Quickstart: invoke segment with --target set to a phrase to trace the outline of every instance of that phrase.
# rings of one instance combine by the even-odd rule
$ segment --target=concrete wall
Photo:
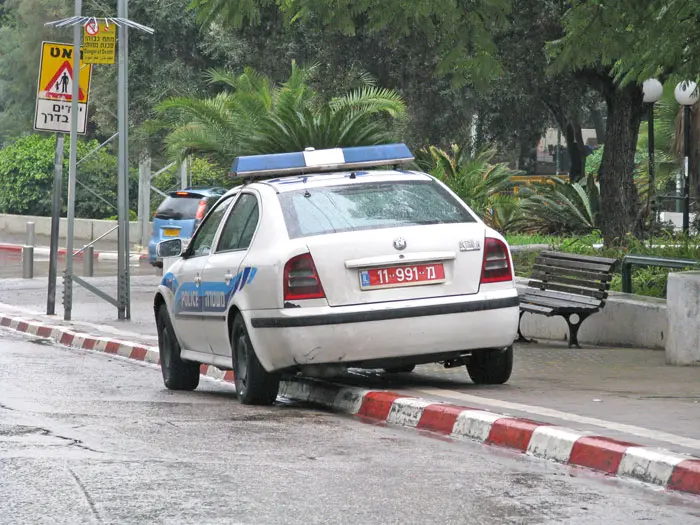
[[[674,365],[700,365],[700,272],[680,272],[669,274],[668,285],[668,312],[669,334],[666,343],[666,363]]]
[[[35,229],[36,235],[46,236],[50,236],[51,218],[33,216],[0,214],[0,230],[12,234],[25,234],[26,230],[26,223],[31,221],[35,223]],[[74,235],[76,239],[90,241],[106,233],[117,225],[117,221],[86,219],[75,219],[74,228]],[[138,221],[130,222],[129,235],[131,242],[140,242],[139,235]],[[67,219],[61,218],[59,234],[61,238],[66,238],[66,233]],[[105,238],[105,240],[116,240],[117,234],[116,230]]]
[[[579,342],[588,344],[646,348],[664,350],[668,331],[666,300],[636,295],[611,292],[604,309],[585,320],[579,331]],[[523,334],[528,337],[565,341],[568,340],[568,326],[561,316],[549,317],[527,313],[523,315],[521,327]],[[525,288],[526,280],[520,278],[517,287],[521,290]]]

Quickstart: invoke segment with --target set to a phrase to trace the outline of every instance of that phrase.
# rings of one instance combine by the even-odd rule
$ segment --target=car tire
[[[416,365],[408,365],[404,366],[389,368],[385,368],[384,370],[385,372],[390,374],[403,373],[410,373],[414,371],[416,367]]]
[[[281,375],[267,372],[258,359],[248,334],[244,319],[238,314],[232,323],[231,334],[231,339],[233,362],[234,380],[239,400],[242,404],[251,405],[271,405],[276,399],[278,394]]]
[[[169,390],[192,390],[196,389],[199,383],[200,375],[200,367],[198,363],[183,361],[180,356],[181,349],[174,332],[166,307],[162,306],[159,310],[157,320],[158,341],[160,357],[160,363],[164,384]]]
[[[473,352],[466,366],[469,375],[473,382],[477,384],[503,384],[508,381],[512,373],[513,357],[513,346],[503,348],[479,350]]]

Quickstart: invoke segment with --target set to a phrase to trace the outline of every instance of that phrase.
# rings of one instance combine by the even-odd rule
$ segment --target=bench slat
[[[599,307],[605,302],[595,298],[582,295],[576,295],[553,290],[543,291],[536,288],[528,288],[523,293],[523,297],[531,296],[548,299],[554,299],[568,303],[593,307]]]
[[[594,305],[588,305],[561,300],[553,298],[541,297],[531,297],[523,296],[521,299],[521,308],[527,304],[547,307],[553,310],[549,313],[552,315],[563,313],[571,313],[594,312],[598,311],[600,308]]]
[[[612,266],[618,261],[616,259],[603,257],[577,254],[573,253],[549,251],[550,250],[542,250],[539,255],[548,257],[569,260],[580,261],[604,264]]]
[[[520,308],[522,310],[534,313],[538,313],[546,315],[550,315],[554,311],[554,307],[547,307],[536,304],[528,303],[521,303]]]
[[[573,278],[537,271],[533,271],[531,278],[539,281],[543,281],[547,286],[550,283],[558,283],[570,285],[602,291],[608,289],[608,284],[600,281],[592,281]]]
[[[591,262],[583,262],[571,260],[547,257],[541,255],[536,258],[536,263],[555,267],[585,270],[591,270],[603,272],[610,272],[612,268],[612,264],[607,264]]]
[[[602,300],[607,297],[607,293],[603,291],[562,284],[532,280],[528,284],[529,287],[537,288],[543,291],[553,290],[571,294],[574,295],[581,295]]]
[[[555,274],[562,274],[598,281],[606,282],[612,279],[611,273],[593,271],[579,270],[567,268],[562,268],[535,263],[533,269],[536,271]]]

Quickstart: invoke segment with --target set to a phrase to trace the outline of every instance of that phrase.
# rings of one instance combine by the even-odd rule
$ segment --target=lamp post
[[[650,245],[653,234],[656,210],[655,199],[655,171],[654,148],[654,104],[659,101],[663,93],[663,87],[660,81],[656,79],[648,79],[643,84],[643,102],[648,105],[648,167],[649,173],[648,188],[647,211],[651,210]]]
[[[683,175],[684,180],[683,193],[683,232],[687,234],[689,230],[690,187],[689,174],[690,125],[691,111],[691,106],[695,104],[700,97],[698,93],[697,84],[691,81],[683,81],[677,85],[674,92],[676,101],[684,108],[683,126],[684,132],[684,143],[683,152],[684,156]]]

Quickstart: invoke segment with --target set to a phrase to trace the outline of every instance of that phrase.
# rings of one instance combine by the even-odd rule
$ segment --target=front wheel
[[[258,359],[249,336],[244,322],[241,316],[237,315],[233,323],[231,331],[231,338],[233,361],[234,380],[238,397],[242,404],[257,405],[271,405],[275,400],[279,390],[280,374],[270,373],[266,371]]]
[[[513,357],[513,347],[511,346],[505,348],[478,350],[473,351],[466,366],[469,375],[473,382],[477,384],[502,384],[508,381],[512,373]]]
[[[193,390],[197,388],[200,376],[200,368],[198,363],[183,361],[180,356],[180,346],[175,335],[166,307],[163,304],[158,311],[157,323],[158,339],[160,358],[160,364],[164,383],[166,387],[171,390]]]

